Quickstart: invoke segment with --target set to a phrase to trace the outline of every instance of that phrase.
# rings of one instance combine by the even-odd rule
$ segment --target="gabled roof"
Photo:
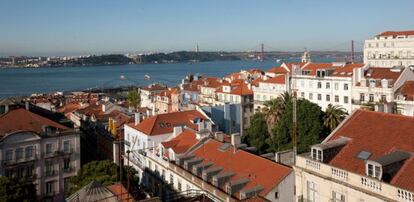
[[[161,114],[153,116],[143,120],[142,122],[136,125],[133,122],[127,125],[149,136],[166,134],[168,133],[172,133],[175,126],[186,126],[195,130],[199,130],[197,124],[193,123],[193,120],[199,119],[204,120],[209,120],[202,114],[196,110],[189,110],[191,111],[174,112],[165,114]]]
[[[216,93],[222,93],[236,95],[241,95],[239,96],[248,95],[253,95],[253,93],[252,89],[247,86],[250,84],[247,84],[243,82],[244,83],[239,83],[231,85],[231,89],[230,92],[224,92],[222,86],[218,91],[217,89]]]
[[[286,82],[286,76],[284,75],[277,75],[277,76],[270,78],[266,79],[262,79],[259,81],[257,82],[261,83],[265,83],[280,84],[285,84]]]
[[[408,100],[413,101],[414,99],[414,81],[405,81],[403,85],[397,90],[397,94],[403,95],[407,101]]]
[[[90,183],[83,187],[79,190],[64,200],[70,202],[91,202],[95,201],[108,202],[130,202],[134,201],[132,196],[128,192],[125,187],[120,184],[116,184],[110,185],[106,187],[96,181],[91,181]]]
[[[37,133],[41,133],[43,131],[42,126],[51,126],[58,129],[62,131],[69,130],[66,126],[61,125],[61,124],[24,109],[20,108],[18,109],[12,110],[1,116],[0,117],[0,138],[7,134],[19,131],[29,131]]]
[[[392,68],[378,67],[370,67],[365,73],[365,77],[374,79],[379,80],[385,79],[395,81],[398,79],[401,74],[403,70],[397,71],[393,71],[393,69]]]
[[[414,117],[361,110],[357,110],[332,134],[323,142],[328,142],[343,137],[349,138],[348,142],[328,163],[336,167],[352,172],[365,175],[365,161],[357,158],[357,156],[361,151],[365,151],[371,153],[368,160],[375,160],[382,156],[389,154],[396,151],[401,151],[410,153],[414,153]],[[390,184],[407,190],[414,191],[414,159],[412,155],[391,179]]]
[[[386,31],[376,36],[392,36],[394,37],[404,35],[402,36],[407,36],[414,35],[414,30],[409,30],[405,31]]]
[[[227,143],[223,143],[213,139],[210,139],[201,146],[192,152],[196,157],[200,157],[204,159],[204,163],[211,162],[214,167],[219,167],[223,168],[221,173],[231,172],[235,174],[230,177],[231,181],[243,179],[247,179],[249,180],[243,188],[243,190],[255,187],[259,185],[263,187],[263,190],[259,191],[257,194],[264,197],[288,175],[292,172],[292,169],[286,166],[273,162],[269,160],[247,152],[242,150],[238,150],[231,145],[224,151],[219,148],[224,144],[229,144]],[[239,191],[233,195],[239,198]],[[219,187],[224,190],[225,190],[225,187]]]
[[[365,66],[365,64],[361,63],[349,63],[351,64],[347,64],[343,67],[336,67],[334,71],[330,76],[335,77],[352,77],[353,73],[353,69],[357,68],[361,68]]]
[[[291,71],[289,70],[291,69],[287,69],[284,67],[281,66],[277,67],[273,67],[266,71],[268,72],[278,74],[286,74]]]
[[[160,143],[167,149],[170,148],[177,154],[180,154],[185,152],[198,142],[195,132],[187,129],[184,129],[182,133],[179,134],[175,137],[168,141]]]

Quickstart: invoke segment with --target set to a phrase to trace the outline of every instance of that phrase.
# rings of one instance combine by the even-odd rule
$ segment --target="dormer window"
[[[374,163],[367,163],[366,174],[371,177],[373,177],[379,179],[380,179],[382,170],[381,167],[381,166],[373,164]]]
[[[312,159],[319,161],[322,161],[322,150],[316,148],[312,148],[312,153],[311,151],[312,155]]]
[[[325,77],[326,73],[326,71],[324,70],[317,70],[317,77]]]

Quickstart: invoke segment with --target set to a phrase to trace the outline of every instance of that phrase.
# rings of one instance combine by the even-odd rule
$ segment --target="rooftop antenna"
[[[351,62],[354,63],[354,40],[351,40]]]

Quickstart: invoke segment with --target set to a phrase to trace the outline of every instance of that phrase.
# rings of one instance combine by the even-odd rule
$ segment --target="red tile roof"
[[[407,36],[414,35],[414,30],[409,30],[405,31],[387,31],[382,33],[376,36],[395,36],[393,37],[401,35]]]
[[[388,79],[396,81],[399,77],[401,74],[403,70],[399,71],[392,71],[392,69],[391,68],[379,67],[371,67],[365,72],[365,76],[366,78],[379,79]]]
[[[329,76],[340,77],[352,77],[353,73],[353,69],[358,68],[360,68],[364,66],[366,64],[360,63],[355,63],[351,64],[347,64],[343,67],[339,67],[335,68],[334,72]]]
[[[412,153],[414,152],[414,117],[403,116],[362,110],[357,110],[340,127],[330,136],[325,141],[329,141],[344,137],[351,138],[348,142],[333,158],[329,163],[334,166],[345,170],[363,175],[365,175],[365,161],[356,158],[360,151],[366,151],[372,154],[368,159],[373,160],[397,150]],[[397,173],[391,180],[390,184],[407,190],[414,191],[414,156],[411,156],[404,164]]]
[[[247,84],[243,82],[244,83],[233,83],[233,85],[231,85],[231,89],[230,92],[225,92],[223,91],[223,87],[216,91],[216,93],[222,93],[236,95],[242,95],[240,96],[249,95],[253,95],[253,92],[251,86],[249,89],[248,85],[250,84]]]
[[[111,185],[108,185],[107,188],[117,197],[119,201],[124,202],[133,202],[135,201],[133,197],[128,192],[126,188],[121,184],[115,184]]]
[[[179,134],[175,137],[168,141],[160,143],[165,147],[163,148],[171,148],[176,154],[180,154],[185,152],[198,142],[195,132],[187,129],[184,129],[182,133]]]
[[[278,75],[276,76],[271,78],[265,79],[267,80],[263,79],[262,79],[259,81],[258,82],[262,83],[266,83],[281,84],[285,84],[286,82],[286,76],[284,75]]]
[[[152,84],[146,87],[144,87],[140,90],[153,91],[157,91],[168,90],[168,87],[158,84]]]
[[[406,100],[410,100],[413,101],[414,99],[414,81],[405,81],[405,82],[400,88],[398,91],[398,93],[404,96]]]
[[[281,66],[279,67],[275,67],[271,68],[268,70],[266,71],[268,72],[278,74],[285,74],[291,71],[289,70],[288,70],[285,68]]]
[[[176,126],[184,125],[198,131],[198,126],[191,121],[198,118],[203,120],[207,120],[207,118],[197,110],[192,110],[190,111],[174,112],[165,114],[161,114],[147,118],[140,123],[136,125],[133,122],[127,125],[149,136],[166,134],[173,132],[173,128]]]
[[[29,131],[39,133],[43,132],[42,126],[46,125],[47,126],[51,126],[64,131],[70,129],[52,120],[46,118],[24,109],[20,108],[18,109],[12,110],[5,114],[0,117],[0,138],[7,134],[19,131]]]
[[[214,167],[221,167],[224,169],[220,172],[227,172],[229,171],[234,173],[230,180],[236,180],[244,178],[248,178],[250,181],[242,189],[246,189],[252,188],[259,185],[263,186],[264,189],[257,194],[264,197],[287,176],[292,172],[292,169],[286,166],[281,165],[264,158],[255,155],[242,150],[237,150],[232,146],[223,152],[219,150],[220,147],[223,143],[213,139],[207,141],[204,145],[192,152],[195,156],[203,158],[205,163],[212,162]],[[239,199],[239,191],[234,195]],[[226,188],[220,187],[224,190]]]
[[[315,76],[317,71],[317,70],[324,69],[333,69],[333,64],[331,63],[310,63],[308,64],[301,69],[304,71],[309,71],[309,74],[307,75],[314,76]]]

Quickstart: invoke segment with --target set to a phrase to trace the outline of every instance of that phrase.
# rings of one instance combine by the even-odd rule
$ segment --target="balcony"
[[[38,158],[37,157],[34,153],[32,157],[27,157],[19,159],[3,160],[2,163],[3,166],[11,166],[17,164],[25,163],[29,162],[34,161]]]
[[[44,172],[45,176],[49,177],[53,176],[57,174],[56,170],[47,170]]]

